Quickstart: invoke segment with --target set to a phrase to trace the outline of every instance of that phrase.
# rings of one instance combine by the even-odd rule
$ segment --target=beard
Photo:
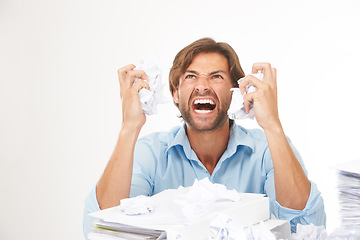
[[[225,100],[221,105],[215,93],[210,94],[206,94],[206,96],[212,96],[217,102],[215,110],[216,117],[214,118],[213,116],[207,117],[204,116],[198,119],[194,119],[192,115],[191,116],[192,106],[191,108],[192,99],[197,96],[205,96],[194,92],[190,98],[188,103],[179,104],[179,109],[181,116],[184,120],[186,124],[194,130],[199,132],[203,132],[212,131],[217,129],[224,125],[229,119],[227,113],[228,107],[229,109],[231,97],[227,100]]]

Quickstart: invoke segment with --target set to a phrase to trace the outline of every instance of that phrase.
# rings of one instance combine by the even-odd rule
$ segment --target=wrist
[[[121,126],[121,130],[126,131],[132,132],[136,132],[139,133],[141,129],[145,123],[146,122],[139,119],[141,121],[133,120],[124,119]]]
[[[121,127],[119,135],[119,137],[123,137],[129,140],[131,139],[135,139],[136,140],[140,133],[141,129],[142,126],[139,127],[139,126],[132,124],[123,124]]]
[[[266,135],[271,134],[271,135],[276,134],[274,135],[284,134],[284,131],[280,122],[280,121],[277,122],[273,124],[270,124],[265,127],[263,127],[263,129]]]

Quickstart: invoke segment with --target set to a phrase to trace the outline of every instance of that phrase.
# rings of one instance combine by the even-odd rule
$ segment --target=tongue
[[[195,107],[196,109],[201,110],[213,110],[215,106],[210,104],[197,104]]]

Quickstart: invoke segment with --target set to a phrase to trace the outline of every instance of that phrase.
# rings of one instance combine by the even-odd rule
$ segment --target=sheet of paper
[[[360,159],[356,159],[358,160],[354,160],[339,164],[339,165],[334,166],[334,169],[338,169],[336,170],[341,171],[351,173],[355,176],[359,175],[360,178]]]
[[[340,208],[341,224],[345,229],[352,230],[360,229],[360,159],[358,160],[351,161],[335,166],[338,172],[338,182],[339,200]]]

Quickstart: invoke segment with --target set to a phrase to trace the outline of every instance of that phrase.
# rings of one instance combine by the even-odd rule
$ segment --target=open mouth
[[[207,113],[211,112],[215,109],[216,105],[214,101],[211,99],[203,98],[205,99],[195,99],[195,101],[193,103],[193,108],[195,112],[200,113]]]

